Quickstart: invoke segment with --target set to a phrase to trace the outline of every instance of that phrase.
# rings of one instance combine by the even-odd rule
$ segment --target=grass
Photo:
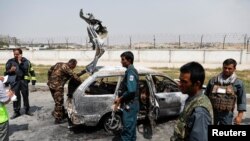
[[[49,65],[33,65],[33,67],[36,73],[37,81],[39,83],[46,83],[47,81],[47,72],[50,67]],[[240,70],[242,71],[237,70],[236,73],[239,79],[240,79],[244,82],[245,88],[247,93],[250,93],[250,75],[249,70]],[[165,73],[172,78],[179,78],[179,69],[175,68],[153,68],[160,71],[161,71]],[[204,84],[208,84],[206,83],[210,80],[209,79],[221,72],[221,69],[206,69],[206,76]],[[75,72],[79,72],[86,67],[82,66],[77,66],[75,70]],[[4,69],[4,64],[0,64],[0,75],[3,75]],[[87,74],[80,77],[83,79],[84,79],[88,76]]]

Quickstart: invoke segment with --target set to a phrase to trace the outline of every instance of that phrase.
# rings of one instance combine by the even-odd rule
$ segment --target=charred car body
[[[112,112],[112,106],[115,98],[119,92],[119,88],[125,72],[125,68],[121,67],[97,67],[94,73],[86,79],[82,83],[75,91],[72,98],[68,98],[66,103],[67,111],[69,118],[70,122],[74,125],[78,125],[95,126],[98,124],[102,124],[107,132],[113,133],[119,130],[122,126],[120,112]],[[187,96],[181,93],[176,82],[162,73],[153,70],[148,68],[136,67],[138,71],[139,75],[139,81],[140,87],[144,87],[140,85],[147,85],[147,91],[148,93],[147,98],[149,102],[145,105],[142,94],[139,96],[140,106],[140,111],[138,115],[138,120],[142,119],[147,116],[148,112],[144,111],[149,111],[153,112],[153,117],[155,121],[158,117],[174,116],[179,115],[183,108]]]

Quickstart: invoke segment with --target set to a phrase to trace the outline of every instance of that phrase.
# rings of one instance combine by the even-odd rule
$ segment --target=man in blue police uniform
[[[127,68],[125,75],[121,84],[121,92],[115,102],[116,105],[115,110],[117,109],[117,105],[120,105],[123,110],[122,116],[123,128],[121,135],[121,140],[124,141],[135,141],[136,139],[136,130],[137,118],[137,114],[139,110],[138,93],[139,93],[138,82],[139,78],[137,70],[135,69],[133,65],[134,57],[133,53],[129,51],[127,51],[121,54],[121,63],[123,67]]]

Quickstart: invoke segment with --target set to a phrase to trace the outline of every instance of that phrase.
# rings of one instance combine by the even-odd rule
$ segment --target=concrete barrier
[[[197,50],[185,49],[179,50],[155,49],[150,50],[130,50],[134,53],[135,59],[135,63],[146,66],[151,67],[178,67],[187,62],[192,61],[196,61],[202,63],[206,67],[211,68],[215,68],[220,67],[223,61],[228,58],[234,58],[237,62],[241,69],[250,69],[250,54],[245,50]],[[71,58],[77,59],[80,65],[86,65],[92,61],[96,51],[90,50],[34,50],[32,51],[28,50],[23,50],[23,56],[31,60],[35,64],[50,65],[60,61],[64,62],[69,60]],[[108,65],[120,65],[120,54],[127,50],[106,50],[106,51],[97,64]],[[13,56],[12,50],[0,50],[0,63],[3,64],[10,58],[14,57]]]

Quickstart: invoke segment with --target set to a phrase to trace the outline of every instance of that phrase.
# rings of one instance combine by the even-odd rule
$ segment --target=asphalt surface
[[[76,128],[74,132],[69,130],[67,127],[68,126],[67,122],[57,125],[54,124],[54,119],[51,114],[54,107],[54,102],[46,85],[44,84],[38,84],[36,87],[37,91],[30,93],[30,98],[31,112],[35,115],[29,116],[24,114],[24,109],[21,110],[22,115],[18,118],[9,120],[10,128],[10,141],[63,141],[80,141],[84,140],[99,141],[108,141],[112,140],[114,141],[118,139],[117,136],[107,134],[102,128],[98,126],[92,127],[80,126]],[[176,117],[171,117],[169,118],[162,119],[158,121],[154,130],[154,133],[151,139],[147,137],[147,134],[144,135],[142,131],[142,125],[139,126],[139,131],[137,131],[137,141],[151,140],[164,141],[168,140],[173,133],[173,125],[174,127]],[[250,112],[249,114],[250,105],[248,105],[248,112],[245,113],[243,123],[241,124],[246,124],[250,125]],[[13,114],[12,102],[7,105],[10,116]],[[250,96],[248,96],[248,103],[250,104]]]

